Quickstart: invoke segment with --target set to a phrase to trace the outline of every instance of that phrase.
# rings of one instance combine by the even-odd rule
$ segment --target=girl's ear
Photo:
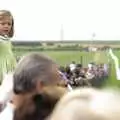
[[[8,36],[11,38],[12,36],[13,38],[14,32],[14,19],[12,19],[12,24],[11,29]]]

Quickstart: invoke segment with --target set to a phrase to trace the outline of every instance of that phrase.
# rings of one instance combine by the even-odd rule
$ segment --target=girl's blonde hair
[[[12,26],[10,31],[8,35],[8,37],[13,37],[14,33],[14,20],[12,15],[10,11],[6,10],[0,10],[0,20],[3,20],[7,17],[11,17],[12,21]]]

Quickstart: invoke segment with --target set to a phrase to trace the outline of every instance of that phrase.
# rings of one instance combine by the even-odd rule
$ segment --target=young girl
[[[10,94],[9,93],[11,92],[12,88],[12,76],[11,72],[12,72],[16,65],[16,60],[13,54],[11,44],[10,38],[13,36],[14,30],[14,21],[12,16],[10,12],[6,10],[0,10],[0,85],[1,83],[0,88],[0,107],[1,109],[1,104],[6,103],[6,102],[9,98]]]
[[[16,64],[16,60],[12,52],[11,41],[10,43],[10,38],[13,37],[14,29],[14,21],[12,16],[10,12],[6,10],[0,10],[0,81],[1,83],[3,79],[5,74],[9,73],[7,72],[12,72]]]

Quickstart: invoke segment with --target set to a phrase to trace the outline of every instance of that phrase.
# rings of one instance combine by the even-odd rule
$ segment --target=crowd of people
[[[97,87],[101,86],[104,81],[109,77],[110,67],[109,69],[109,64],[100,64],[90,63],[89,62],[88,67],[81,66],[83,65],[81,64],[77,64],[73,61],[70,65],[63,67],[65,66],[61,66],[60,69],[60,73],[64,80],[66,80],[69,85],[70,83],[70,85],[75,87],[86,86],[92,86]]]

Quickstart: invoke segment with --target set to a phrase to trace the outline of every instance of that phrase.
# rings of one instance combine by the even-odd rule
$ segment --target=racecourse
[[[92,62],[101,63],[106,63],[110,65],[110,74],[109,79],[107,79],[104,85],[107,86],[120,87],[120,81],[116,79],[116,75],[115,66],[114,62],[110,55],[109,56],[108,51],[104,51],[90,52],[72,51],[67,50],[63,51],[36,51],[49,56],[54,60],[60,65],[67,65],[71,63],[71,61],[76,61],[78,63],[82,63],[84,67],[86,67],[88,63]],[[26,54],[32,52],[36,52],[34,51],[26,51],[21,50],[17,51],[14,51],[14,54],[17,56],[22,56]],[[118,58],[119,60],[120,56],[120,51],[113,51],[114,53]]]

